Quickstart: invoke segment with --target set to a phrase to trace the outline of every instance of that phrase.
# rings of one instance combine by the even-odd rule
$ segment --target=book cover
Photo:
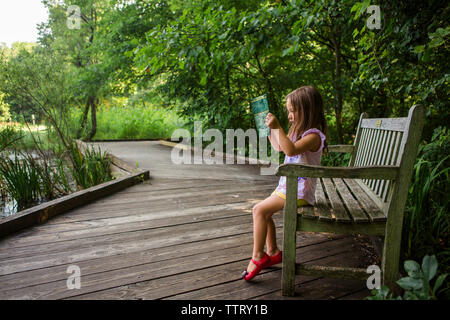
[[[261,137],[270,135],[270,130],[265,123],[266,116],[269,112],[268,103],[266,94],[258,97],[250,101],[250,107],[251,111],[255,118],[256,127],[258,131],[258,135]]]

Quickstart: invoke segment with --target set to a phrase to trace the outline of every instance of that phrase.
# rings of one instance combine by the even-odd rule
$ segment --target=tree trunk
[[[341,82],[341,57],[340,44],[339,40],[333,38],[333,42],[335,51],[335,81],[336,99],[335,112],[336,120],[337,138],[339,144],[343,144],[343,138],[342,117],[343,95],[342,91]]]
[[[76,134],[76,138],[79,139],[81,138],[81,134],[86,124],[87,120],[88,113],[90,105],[90,101],[88,97],[88,101],[86,103],[85,109],[83,113],[83,117],[78,130]]]
[[[85,141],[91,141],[91,139],[95,136],[96,132],[96,128],[97,124],[96,119],[96,110],[98,102],[98,100],[94,98],[92,98],[91,101],[91,115],[92,125],[91,130]]]

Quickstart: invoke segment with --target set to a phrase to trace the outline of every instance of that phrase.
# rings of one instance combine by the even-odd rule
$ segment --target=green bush
[[[438,263],[436,256],[430,256],[426,255],[423,259],[421,267],[417,262],[410,260],[404,261],[404,268],[408,275],[398,280],[397,283],[404,291],[403,296],[399,296],[395,298],[386,286],[382,286],[380,289],[376,289],[371,292],[372,296],[367,297],[368,300],[432,300],[436,299],[443,283],[447,276],[447,274],[442,274],[438,276],[433,285],[430,281],[437,275]]]

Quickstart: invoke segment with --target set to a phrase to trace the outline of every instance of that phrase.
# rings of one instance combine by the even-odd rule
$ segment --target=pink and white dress
[[[320,135],[321,140],[321,144],[319,148],[316,152],[307,151],[301,154],[296,155],[292,157],[285,156],[284,164],[289,163],[293,163],[313,165],[320,165],[321,161],[322,151],[324,147],[324,142],[326,139],[326,135],[319,130],[315,128],[311,128],[303,133],[301,137],[302,138],[307,135],[312,133]],[[310,178],[298,177],[298,188],[297,199],[300,200],[301,199],[306,201],[309,205],[314,205],[315,201],[315,196],[316,184],[317,178]],[[286,199],[286,176],[281,176],[277,187],[273,193],[279,196],[284,199]],[[295,135],[292,139],[293,143],[295,140]]]

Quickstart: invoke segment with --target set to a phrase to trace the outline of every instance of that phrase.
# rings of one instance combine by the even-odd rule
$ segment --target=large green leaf
[[[422,266],[422,270],[427,280],[431,280],[436,274],[438,266],[438,263],[436,258],[434,255],[430,257],[431,256],[426,255],[423,259]]]

